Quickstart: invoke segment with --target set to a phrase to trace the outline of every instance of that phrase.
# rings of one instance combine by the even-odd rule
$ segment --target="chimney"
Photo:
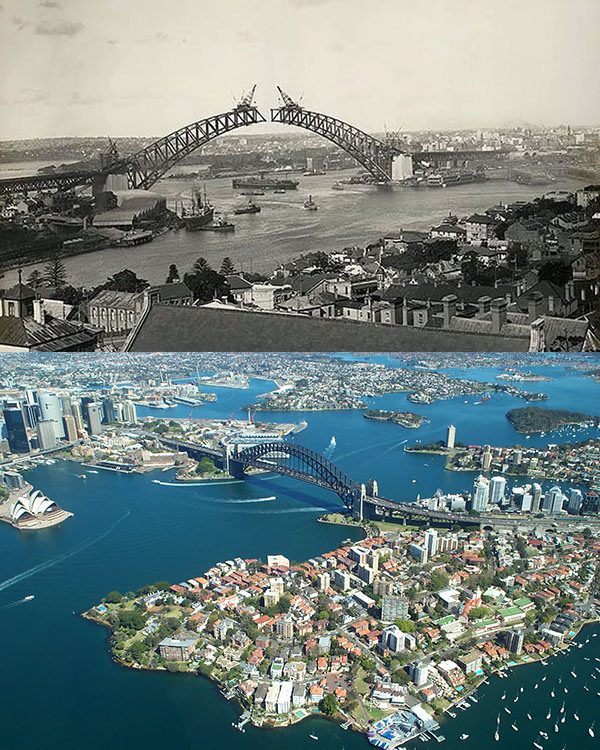
[[[530,339],[529,352],[541,352],[545,351],[545,322],[544,318],[540,318],[530,323]]]
[[[452,318],[456,316],[456,311],[457,295],[447,295],[442,298],[443,310],[443,323],[445,329],[450,327]]]
[[[500,333],[506,322],[507,316],[507,301],[503,297],[492,300],[491,305],[491,310],[492,324],[491,329],[492,333]]]
[[[548,313],[550,314],[554,314],[555,312],[555,299],[553,295],[548,296]]]
[[[492,302],[491,297],[484,295],[478,299],[478,315],[482,316],[486,314],[490,311],[491,303]]]
[[[540,317],[542,308],[542,303],[544,298],[542,292],[532,292],[528,298],[528,315],[530,323],[536,320]]]
[[[43,300],[35,299],[33,303],[33,318],[35,322],[42,325],[45,323],[45,319],[44,304]]]
[[[402,325],[407,326],[408,324],[408,309],[407,298],[405,297],[403,298],[402,317]]]

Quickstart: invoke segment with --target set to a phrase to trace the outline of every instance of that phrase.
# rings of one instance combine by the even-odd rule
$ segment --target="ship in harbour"
[[[195,191],[192,200],[192,204],[191,208],[186,208],[182,205],[182,211],[181,218],[186,230],[190,231],[194,231],[202,228],[214,220],[214,207],[207,198],[206,191],[201,195],[199,191]]]
[[[259,176],[253,176],[251,177],[237,178],[233,179],[232,184],[233,188],[238,189],[287,190],[296,189],[299,183],[298,181],[290,179],[271,178]]]
[[[238,215],[241,214],[250,214],[259,213],[261,210],[261,208],[254,200],[250,199],[246,204],[238,207],[234,208],[234,214]]]

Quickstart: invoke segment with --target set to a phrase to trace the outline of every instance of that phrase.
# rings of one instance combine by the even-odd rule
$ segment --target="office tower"
[[[401,596],[397,595],[385,595],[382,597],[381,618],[382,622],[394,622],[398,619],[406,619],[408,616],[408,600]]]
[[[36,391],[29,389],[25,391],[25,400],[23,404],[23,408],[27,425],[34,430],[40,417],[40,411]]]
[[[115,410],[113,401],[109,398],[105,398],[102,402],[102,422],[105,424],[113,424],[115,421]]]
[[[540,483],[534,483],[532,486],[532,512],[537,513],[540,511],[542,494],[542,489]]]
[[[438,534],[437,530],[433,529],[429,529],[425,534],[425,540],[424,545],[427,551],[427,555],[429,560],[433,558],[437,552]]]
[[[127,399],[124,404],[124,421],[129,424],[137,424],[137,413],[135,403]]]
[[[27,432],[24,413],[19,403],[12,403],[7,405],[3,409],[3,415],[8,442],[11,453],[26,453],[30,452],[31,448]]]
[[[542,511],[549,513],[553,512],[554,503],[557,496],[562,494],[560,489],[558,486],[554,486],[546,493],[543,499],[542,504]]]
[[[40,420],[51,420],[54,424],[54,431],[57,438],[62,439],[66,438],[62,420],[63,416],[59,397],[53,393],[40,392],[38,395],[38,401],[40,409]]]
[[[72,402],[72,413],[76,428],[78,433],[82,433],[85,429],[85,423],[84,423],[82,407],[80,402]]]
[[[530,492],[525,492],[521,498],[521,511],[526,512],[531,512],[533,505],[533,496]]]
[[[88,402],[84,409],[84,417],[89,435],[96,435],[100,433],[102,428],[101,425],[101,416],[102,412],[100,403],[94,402]]]
[[[579,515],[583,504],[583,495],[581,490],[575,488],[571,488],[569,495],[569,500],[568,504],[567,509],[569,513],[575,515]]]
[[[472,510],[479,512],[484,512],[487,508],[489,500],[489,480],[481,474],[475,481],[472,496]]]
[[[68,396],[60,396],[60,402],[63,415],[68,415],[72,414],[72,407],[71,398]]]
[[[38,423],[37,428],[38,445],[41,450],[53,449],[57,446],[57,441],[53,420],[45,420],[41,419]]]
[[[504,503],[505,497],[506,479],[501,476],[495,476],[490,481],[490,503],[500,505]]]
[[[72,415],[69,414],[64,416],[64,423],[66,438],[69,442],[75,442],[78,438],[78,433],[75,420]]]
[[[452,449],[455,447],[456,429],[454,425],[449,425],[447,429],[447,435],[446,446],[448,449]]]

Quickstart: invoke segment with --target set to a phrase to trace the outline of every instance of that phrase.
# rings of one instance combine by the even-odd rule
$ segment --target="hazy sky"
[[[511,124],[600,124],[598,76],[600,69],[600,0],[171,0],[0,0],[0,139],[71,135],[160,135],[200,118],[228,109],[236,95],[258,82],[258,103],[266,110],[276,102],[275,83],[297,96],[304,94],[303,105],[347,120],[365,130],[471,127]]]

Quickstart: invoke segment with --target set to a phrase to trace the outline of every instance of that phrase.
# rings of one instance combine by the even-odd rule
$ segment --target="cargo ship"
[[[240,189],[265,189],[272,190],[281,189],[288,190],[297,188],[299,182],[291,179],[284,179],[260,177],[252,176],[254,177],[241,178],[233,179],[232,184],[233,188]]]
[[[197,190],[193,196],[191,209],[187,209],[182,206],[182,213],[181,218],[186,230],[191,231],[197,230],[212,222],[214,215],[214,208],[208,200],[206,196],[206,191],[202,196]]]

